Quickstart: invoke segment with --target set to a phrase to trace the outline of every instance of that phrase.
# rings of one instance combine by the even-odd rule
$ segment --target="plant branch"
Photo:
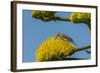
[[[84,50],[91,48],[91,46],[89,44],[88,46],[82,47],[75,50],[73,51],[76,52]]]
[[[87,24],[89,31],[91,31],[91,26],[90,22],[88,23]]]
[[[73,57],[69,58],[65,57],[60,60],[86,60],[86,58],[71,58]]]
[[[70,18],[67,18],[55,17],[55,20],[60,21],[71,21]]]

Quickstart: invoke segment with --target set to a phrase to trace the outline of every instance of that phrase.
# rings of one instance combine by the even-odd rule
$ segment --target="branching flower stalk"
[[[80,48],[76,48],[76,46],[68,41],[69,40],[58,38],[55,39],[55,37],[51,37],[49,38],[42,43],[37,49],[36,53],[36,57],[37,61],[41,61],[39,62],[46,61],[50,61],[59,60],[63,60],[65,57],[70,56],[77,52],[85,50],[90,48],[90,46],[88,46]]]
[[[76,49],[72,52],[76,52],[85,50],[91,48],[91,46],[89,45],[87,46],[86,46],[79,48]]]
[[[39,11],[33,10],[32,13],[32,17],[38,19],[39,19],[45,22],[54,21],[69,21],[75,23],[83,23],[87,24],[87,25],[90,31],[91,29],[91,22],[90,24],[91,20],[91,14],[90,13],[86,13],[74,12],[71,13],[70,17],[66,18],[55,16],[55,13],[57,12],[47,11]]]
[[[77,47],[72,44],[68,42],[65,42],[60,39],[59,39],[55,41],[54,40],[54,39],[53,37],[51,40],[49,40],[50,44],[49,42],[49,46],[48,44],[47,46],[48,42],[44,43],[46,44],[42,44],[42,47],[39,47],[37,52],[36,57],[38,61],[46,61],[55,60],[63,58],[67,56],[69,56],[77,52],[85,50],[91,48],[91,47],[90,45],[80,48],[75,48]],[[72,12],[70,16],[71,17],[66,17],[66,18],[55,16],[55,13],[57,12],[47,11],[34,11],[33,9],[32,13],[32,17],[36,19],[39,19],[44,22],[55,21],[67,21],[65,22],[69,21],[67,22],[80,23],[85,23],[88,27],[89,31],[91,31],[91,14],[89,13]],[[60,41],[59,43],[57,42]],[[53,50],[52,52],[50,51]],[[67,50],[66,48],[67,46]],[[51,41],[52,40],[53,40],[53,41]],[[58,46],[55,46],[56,45]]]

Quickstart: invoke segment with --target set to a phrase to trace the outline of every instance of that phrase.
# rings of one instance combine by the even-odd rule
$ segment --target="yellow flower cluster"
[[[38,19],[42,20],[43,21],[47,21],[45,22],[50,21],[55,18],[55,12],[48,11],[44,11],[32,10],[32,17]]]
[[[88,23],[89,22],[91,18],[91,14],[89,13],[83,13],[75,12],[71,14],[70,19],[72,22],[77,23],[81,22],[82,23]]]
[[[59,38],[58,38],[53,37],[49,38],[40,45],[36,52],[36,57],[37,61],[52,61],[57,60],[66,56],[69,56],[72,52],[72,51],[76,49],[75,45],[74,45],[67,40],[66,40]]]

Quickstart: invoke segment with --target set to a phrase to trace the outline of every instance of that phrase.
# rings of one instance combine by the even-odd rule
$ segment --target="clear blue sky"
[[[62,32],[70,36],[71,38],[72,36],[72,38],[77,45],[77,47],[82,47],[90,44],[91,42],[91,35],[89,31],[88,32],[88,27],[84,24],[80,23],[82,24],[75,24],[71,22],[57,21],[56,22],[54,21],[47,22],[47,23],[37,19],[32,18],[31,14],[31,10],[23,10],[23,62],[32,62],[36,61],[35,56],[36,50],[41,43],[48,38],[48,37],[53,36],[56,34],[54,33],[61,32]],[[84,58],[91,58],[89,57],[91,56],[84,51],[80,51],[82,52],[78,52],[71,56],[71,57]],[[70,16],[70,12],[57,12],[56,15],[59,16],[64,17],[68,17]]]

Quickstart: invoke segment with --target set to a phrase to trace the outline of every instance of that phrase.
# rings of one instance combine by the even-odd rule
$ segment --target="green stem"
[[[84,50],[91,48],[91,46],[90,45],[80,48],[77,49],[73,51],[76,52]]]
[[[65,58],[60,59],[62,60],[86,60],[86,58],[70,58],[65,57]]]
[[[70,18],[66,18],[56,17],[55,20],[60,21],[71,21]]]
[[[89,23],[87,24],[89,31],[91,31],[91,24]]]

